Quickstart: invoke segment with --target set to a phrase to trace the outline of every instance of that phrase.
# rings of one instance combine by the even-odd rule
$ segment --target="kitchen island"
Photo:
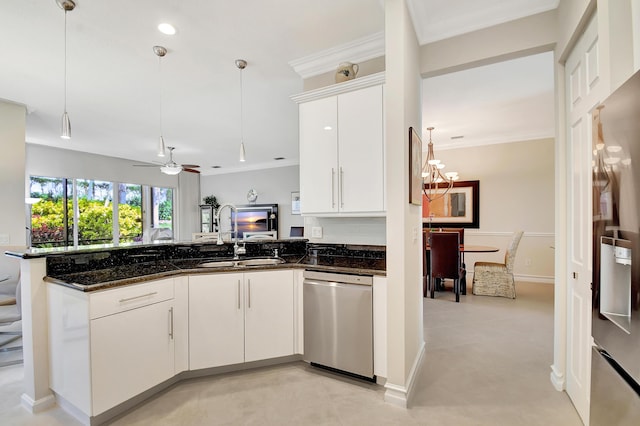
[[[6,254],[20,258],[23,283],[23,312],[26,392],[23,396],[23,404],[34,413],[57,402],[85,424],[98,424],[132,407],[162,389],[182,379],[302,359],[303,348],[302,305],[302,274],[305,269],[345,272],[374,276],[377,312],[376,348],[377,376],[386,378],[386,288],[384,247],[310,244],[302,240],[282,241],[246,243],[247,255],[241,258],[268,259],[280,259],[277,263],[248,266],[232,259],[233,251],[231,244],[182,243],[90,248],[64,251],[37,251]],[[216,268],[200,267],[212,262]]]

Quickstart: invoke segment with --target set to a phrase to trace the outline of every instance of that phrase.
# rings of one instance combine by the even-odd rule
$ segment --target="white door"
[[[244,362],[244,329],[243,274],[239,273],[232,274],[196,275],[189,276],[189,366],[190,370],[234,364]]]
[[[302,213],[325,213],[336,212],[338,208],[337,179],[338,179],[337,160],[337,96],[303,103],[299,107],[300,179],[301,209]]]
[[[97,415],[174,376],[173,299],[143,307],[91,320],[91,379],[93,406],[92,415]]]
[[[379,212],[384,210],[384,163],[383,90],[382,86],[374,86],[368,88],[338,95],[338,127],[339,197],[339,208],[341,212]]]
[[[294,354],[294,306],[293,271],[287,270],[249,273],[244,274],[246,291],[245,302],[245,362],[290,355]]]
[[[592,113],[603,98],[604,87],[599,62],[597,22],[595,15],[565,63],[565,72],[567,116],[567,142],[568,222],[567,314],[567,353],[566,390],[585,424],[589,423],[590,377],[591,349],[591,243],[592,227],[591,184],[592,140],[591,133]]]

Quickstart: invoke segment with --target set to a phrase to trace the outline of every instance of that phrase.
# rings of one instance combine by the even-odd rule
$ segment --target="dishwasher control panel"
[[[305,270],[303,275],[305,280],[313,280],[330,282],[352,284],[372,286],[373,282],[373,276],[344,274],[329,272],[325,272]]]

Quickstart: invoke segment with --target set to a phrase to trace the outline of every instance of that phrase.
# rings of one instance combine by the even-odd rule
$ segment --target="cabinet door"
[[[294,322],[293,271],[272,271],[249,273],[245,274],[246,307],[245,312],[245,361],[247,362],[289,355],[294,354]]]
[[[383,86],[374,86],[368,88],[338,95],[338,120],[339,200],[339,208],[341,212],[349,213],[366,212],[384,212],[384,146],[383,109]]]
[[[300,155],[300,177],[301,213],[324,213],[337,212],[337,181],[338,177],[337,162],[337,98],[334,96],[327,98],[300,104],[299,109]]]
[[[201,275],[189,276],[189,366],[190,370],[240,363],[244,362],[244,340],[243,273],[231,274]]]
[[[93,408],[92,415],[97,415],[172,377],[174,372],[173,312],[172,299],[162,302],[92,320],[90,325],[91,339],[91,377]]]

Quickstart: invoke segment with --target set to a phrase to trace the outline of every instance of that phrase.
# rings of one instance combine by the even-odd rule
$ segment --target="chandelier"
[[[430,202],[443,197],[446,193],[450,191],[453,186],[455,181],[459,179],[458,172],[450,172],[442,173],[445,166],[441,161],[435,158],[431,134],[435,127],[428,127],[429,135],[428,152],[427,157],[422,170],[423,186],[423,191],[426,198]]]

